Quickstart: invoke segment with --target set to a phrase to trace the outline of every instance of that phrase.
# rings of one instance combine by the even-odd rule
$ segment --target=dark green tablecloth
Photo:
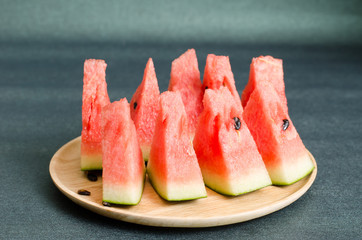
[[[0,155],[0,176],[1,182],[0,203],[0,239],[111,239],[135,239],[139,238],[168,239],[186,238],[199,239],[357,239],[362,236],[361,186],[362,126],[362,14],[360,1],[320,1],[316,2],[252,1],[202,1],[198,2],[138,1],[123,2],[71,1],[68,6],[62,2],[38,1],[1,1],[0,16]],[[200,69],[202,73],[207,54],[212,53],[229,56],[239,92],[244,88],[248,78],[251,57],[268,54],[284,60],[286,92],[291,117],[306,146],[314,156],[318,165],[318,176],[310,190],[299,200],[282,210],[256,220],[227,226],[199,229],[179,229],[148,227],[105,218],[80,207],[69,200],[57,189],[51,180],[48,170],[51,157],[64,144],[81,134],[81,104],[83,64],[85,58],[103,58],[108,63],[107,78],[111,101],[124,97],[130,100],[142,77],[147,58],[153,57],[161,91],[167,90],[171,61],[189,48],[196,48]]]

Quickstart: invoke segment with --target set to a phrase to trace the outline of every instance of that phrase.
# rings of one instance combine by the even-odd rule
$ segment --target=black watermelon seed
[[[134,102],[133,106],[134,108],[135,110],[137,106],[137,102]]]
[[[283,125],[282,126],[284,131],[287,130],[288,126],[289,128],[289,123],[288,119],[283,119]]]
[[[205,86],[205,90],[208,89],[208,86]]]
[[[102,203],[104,205],[102,206],[111,207],[111,203],[103,201]]]
[[[240,119],[238,117],[234,117],[233,119],[235,123],[234,124],[235,129],[238,130],[240,129],[241,125]]]
[[[90,196],[91,193],[88,191],[84,189],[80,189],[79,191],[78,189],[78,194],[81,195]]]
[[[88,180],[93,181],[97,181],[98,178],[97,175],[96,175],[93,173],[88,173],[87,176]]]

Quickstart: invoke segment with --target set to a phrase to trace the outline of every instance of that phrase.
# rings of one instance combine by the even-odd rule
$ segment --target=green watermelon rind
[[[261,189],[272,185],[273,184],[267,184],[264,186],[262,186],[258,188],[252,190],[239,193],[235,194],[231,194],[221,190],[214,188],[213,188],[210,186],[206,184],[207,187],[212,190],[216,192],[225,196],[232,196],[234,197],[249,193],[256,191]]]
[[[142,156],[144,161],[147,162],[149,159],[150,151],[150,147],[151,149],[150,145],[141,145],[140,147],[142,152]]]
[[[143,190],[140,198],[139,198],[138,202],[135,203],[121,202],[110,200],[103,199],[102,201],[105,202],[113,204],[122,205],[126,205],[133,206],[138,205],[142,198]]]
[[[299,181],[307,176],[312,173],[315,168],[315,166],[314,166],[307,172],[306,173],[306,174],[299,178],[293,181],[288,183],[289,182],[277,182],[273,181],[273,185],[280,186],[286,186],[291,185]]]
[[[234,180],[228,179],[214,174],[210,172],[203,171],[204,182],[207,187],[216,192],[226,196],[238,196],[247,193],[255,191],[272,185],[272,183],[266,169],[258,169],[258,170],[248,175],[240,174],[241,177]],[[242,189],[234,189],[238,187]]]
[[[81,156],[81,171],[98,170],[102,170],[102,157],[101,155],[87,156],[83,156],[85,155]]]
[[[113,204],[124,205],[134,206],[139,204],[140,200],[141,201],[144,190],[145,184],[143,184],[142,189],[142,191],[139,199],[138,202],[135,203],[123,202],[116,201],[104,199],[101,201]]]
[[[126,205],[133,206],[138,205],[142,198],[145,186],[146,176],[145,178],[145,174],[144,172],[144,177],[142,186],[142,190],[138,201],[135,203],[124,202],[116,201],[112,200],[102,199],[103,202],[112,203],[110,204]]]
[[[144,191],[143,189],[140,197],[138,201],[134,203],[124,202],[122,202],[111,200],[104,199],[101,201],[114,204],[123,205],[127,205],[131,206],[138,205],[142,198],[143,192]],[[144,184],[143,187],[144,189]]]
[[[281,165],[280,166],[276,168],[271,168],[273,167],[268,168],[268,172],[271,178],[273,185],[277,185],[281,186],[286,185],[290,185],[296,182],[297,182],[311,173],[315,168],[315,166],[307,150],[305,148],[304,153],[305,154],[301,154],[300,157],[295,158],[293,164],[289,164]]]
[[[102,170],[102,168],[96,167],[85,167],[80,169],[82,170],[80,171],[89,171]]]
[[[141,197],[137,203],[130,203],[120,202],[108,200],[104,200],[103,198],[103,202],[105,202],[113,204],[122,205],[126,205],[133,206],[138,205],[141,200]]]
[[[163,193],[155,186],[157,184],[153,184],[152,179],[152,175],[148,170],[147,172],[149,181],[151,185],[158,195],[163,199],[167,201],[174,202],[184,201],[188,201],[200,199],[208,197],[207,196],[207,194],[205,190],[205,195],[197,197],[189,198],[172,199],[167,199],[169,198],[165,197]]]

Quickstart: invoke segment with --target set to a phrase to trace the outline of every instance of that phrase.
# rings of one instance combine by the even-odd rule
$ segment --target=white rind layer
[[[314,165],[306,150],[306,153],[301,156],[296,158],[289,161],[279,161],[282,163],[277,167],[268,167],[268,171],[272,181],[274,185],[289,185],[301,179],[310,173],[314,169]]]
[[[144,185],[144,181],[143,181],[136,184],[123,185],[121,184],[107,183],[103,182],[103,201],[116,204],[133,205],[134,205],[138,204],[141,199],[141,198],[143,191]]]
[[[81,158],[81,169],[82,171],[91,170],[102,170],[102,155],[100,154],[95,154],[93,155],[82,155]]]
[[[152,147],[144,145],[143,145],[139,146],[141,147],[142,154],[144,161],[148,161],[150,153],[150,148]]]
[[[166,183],[160,180],[151,173],[149,171],[148,173],[151,183],[158,194],[164,199],[170,201],[192,200],[193,199],[203,198],[207,196],[205,186],[202,180],[197,182],[177,183]]]
[[[221,177],[220,175],[213,173],[204,169],[202,172],[205,183],[207,186],[215,191],[225,195],[230,195],[235,196],[257,190],[267,186],[271,185],[272,183],[268,174],[265,169],[258,169],[250,170],[248,174],[241,174],[237,177],[232,179],[230,178]]]

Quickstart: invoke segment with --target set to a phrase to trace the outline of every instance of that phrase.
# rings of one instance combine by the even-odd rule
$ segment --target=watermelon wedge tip
[[[142,152],[143,158],[146,162],[148,159],[155,128],[156,120],[158,114],[159,104],[159,95],[160,95],[158,83],[154,66],[152,58],[149,58],[145,68],[144,73],[143,79],[140,85],[139,85],[130,102],[130,106],[131,116],[134,122],[136,128],[139,141]]]
[[[226,87],[222,87],[218,90],[206,89],[204,96],[204,111],[200,114],[198,126],[193,141],[195,150],[205,183],[210,188],[222,194],[234,196],[249,192],[271,185],[271,181],[262,159],[258,151],[255,143],[242,117],[242,110],[241,105],[236,102],[234,97]]]
[[[87,59],[84,64],[83,92],[82,101],[82,122],[81,145],[81,170],[102,170],[102,148],[101,144],[102,136],[100,121],[101,123],[101,113],[102,107],[110,103],[107,91],[107,86],[105,78],[106,64],[104,60],[90,59]]]
[[[102,175],[103,181],[103,202],[128,205],[137,205],[141,199],[143,191],[145,179],[145,165],[142,157],[142,153],[138,142],[136,130],[133,122],[130,116],[129,105],[125,98],[118,101],[114,102],[104,107],[101,121],[103,133],[102,145],[103,155],[103,171]]]
[[[270,82],[264,81],[255,85],[255,89],[252,93],[244,110],[243,116],[254,138],[268,171],[273,184],[276,185],[289,185],[301,179],[313,171],[314,167],[313,163],[288,113],[284,104]]]
[[[175,201],[188,200],[206,197],[206,192],[202,176],[192,144],[186,113],[182,102],[181,95],[177,92],[166,91],[160,95],[160,109],[156,124],[155,132],[151,148],[150,156],[147,167],[147,171],[151,184],[159,195],[164,199],[170,201]]]
[[[200,78],[200,72],[198,67],[198,63],[196,53],[194,49],[189,49],[183,54],[172,62],[171,74],[168,90],[171,91],[178,91],[181,95],[182,99],[188,119],[189,128],[191,132],[191,135],[194,135],[196,128],[197,123],[197,119],[201,112],[203,108],[202,101],[204,92]]]

